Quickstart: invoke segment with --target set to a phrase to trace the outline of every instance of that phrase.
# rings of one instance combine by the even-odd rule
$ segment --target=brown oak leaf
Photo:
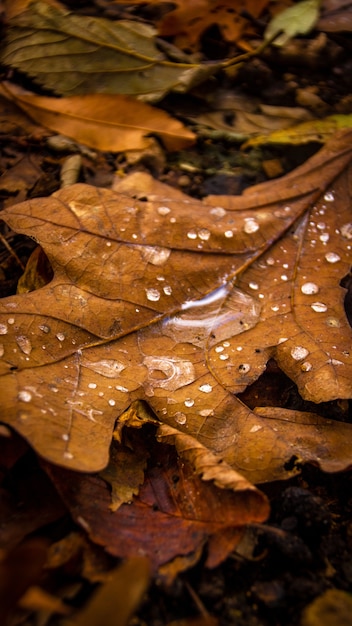
[[[317,463],[326,470],[344,469],[352,464],[348,443],[352,426],[312,414],[276,413],[263,416],[250,410],[234,395],[261,375],[269,358],[274,357],[308,399],[315,401],[351,397],[351,332],[343,307],[344,289],[338,285],[349,267],[351,255],[351,214],[348,192],[350,182],[351,132],[337,136],[305,164],[282,179],[252,188],[240,197],[176,200],[151,194],[142,201],[120,193],[79,184],[59,191],[48,198],[32,200],[6,209],[1,215],[13,229],[37,238],[51,261],[55,276],[49,284],[34,292],[0,300],[1,366],[1,418],[28,439],[33,447],[48,460],[75,470],[97,471],[106,466],[115,421],[124,422],[123,412],[136,400],[145,400],[156,414],[162,438],[165,428],[173,429],[174,444],[185,445],[196,471],[221,486],[238,489],[238,471],[255,483],[289,476],[284,464],[293,456]]]

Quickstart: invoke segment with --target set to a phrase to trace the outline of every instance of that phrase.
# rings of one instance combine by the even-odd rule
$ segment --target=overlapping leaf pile
[[[351,136],[349,132],[336,138],[304,165],[281,180],[256,186],[240,197],[211,197],[202,203],[145,178],[140,192],[144,200],[135,199],[137,183],[132,179],[120,185],[120,193],[78,184],[45,198],[29,201],[4,210],[1,217],[15,230],[34,237],[43,247],[54,268],[53,282],[33,293],[5,298],[0,302],[1,364],[1,419],[21,433],[44,458],[66,468],[91,472],[105,468],[116,421],[115,438],[123,442],[116,455],[123,457],[124,426],[137,427],[149,423],[156,427],[158,441],[174,445],[181,459],[212,485],[229,490],[241,506],[241,522],[264,519],[267,512],[266,500],[251,484],[290,476],[285,464],[293,455],[300,461],[313,461],[329,472],[351,467],[350,441],[352,425],[324,419],[313,413],[272,409],[250,411],[235,395],[259,377],[271,356],[298,386],[302,396],[316,403],[352,395],[351,331],[343,306],[345,290],[339,284],[351,266],[352,219],[348,192],[351,174]],[[143,456],[121,501],[129,500],[139,487]],[[140,522],[142,528],[146,506],[154,506],[145,484]],[[208,510],[202,511],[200,539],[217,528],[204,530]],[[220,528],[239,525],[234,506],[231,520],[222,521]],[[171,557],[156,550],[156,566]],[[63,478],[65,495],[73,481]],[[140,399],[150,406],[153,414],[140,407]],[[168,521],[172,509],[168,504],[164,512]],[[218,545],[212,557],[215,563],[219,557]],[[88,515],[89,529],[95,523]],[[86,504],[95,500],[86,495]],[[116,545],[111,551],[120,554]]]

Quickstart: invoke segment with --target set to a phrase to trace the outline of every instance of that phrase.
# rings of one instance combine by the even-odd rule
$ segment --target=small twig
[[[17,263],[24,272],[25,268],[25,267],[20,259],[17,254],[2,234],[0,232],[0,240],[1,242],[8,251],[12,257],[16,260]]]

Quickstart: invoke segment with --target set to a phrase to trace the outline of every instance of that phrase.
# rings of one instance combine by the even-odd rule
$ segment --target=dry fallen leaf
[[[161,138],[166,148],[170,150],[180,150],[193,144],[196,136],[180,122],[161,110],[127,96],[120,95],[96,94],[58,98],[38,96],[24,91],[20,88],[7,83],[0,83],[0,93],[15,103],[32,119],[45,126],[69,137],[92,148],[107,151],[124,151],[147,148],[149,144],[147,135],[154,134]]]
[[[170,37],[175,37],[175,42],[180,48],[187,47],[194,47],[199,41],[203,33],[212,26],[217,25],[224,39],[228,41],[237,42],[246,31],[250,30],[252,24],[245,16],[249,14],[254,18],[258,18],[268,4],[268,0],[245,0],[235,3],[231,0],[217,0],[213,2],[206,0],[193,0],[189,2],[185,0],[176,0],[175,8],[164,15],[158,24],[158,29],[161,36]]]
[[[23,10],[9,18],[7,25],[5,43],[1,56],[3,65],[14,67],[57,94],[68,96],[80,94],[122,94],[159,99],[171,90],[184,91],[213,74],[220,67],[219,63],[208,64],[176,63],[166,57],[157,46],[155,40],[156,30],[148,24],[136,21],[120,20],[110,20],[75,14],[68,11],[67,7],[51,2],[33,2]]]
[[[7,209],[1,214],[10,226],[39,240],[54,268],[54,280],[38,291],[1,300],[1,418],[27,438],[40,454],[53,462],[76,470],[97,471],[106,466],[114,423],[135,400],[145,400],[157,415],[160,437],[171,437],[179,450],[185,445],[196,472],[224,487],[239,488],[238,471],[255,483],[289,476],[284,464],[293,456],[320,464],[326,470],[344,469],[352,464],[348,442],[352,426],[310,414],[259,415],[251,411],[233,395],[261,375],[269,357],[274,356],[299,386],[302,394],[314,401],[351,397],[351,330],[344,315],[341,279],[350,267],[351,226],[348,193],[351,153],[350,132],[333,140],[305,164],[282,179],[254,187],[240,197],[210,199],[208,204],[190,199],[186,202],[150,198],[145,201],[84,185],[74,185],[43,199],[36,199]],[[311,268],[316,262],[320,268],[317,276]],[[240,274],[237,285],[233,286],[233,277]],[[262,326],[266,336],[257,335]]]

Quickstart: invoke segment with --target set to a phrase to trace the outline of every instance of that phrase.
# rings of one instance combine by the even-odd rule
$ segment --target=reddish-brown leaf
[[[145,480],[138,497],[128,504],[122,504],[116,512],[109,510],[110,492],[104,481],[100,477],[77,474],[47,465],[47,470],[75,519],[83,526],[93,540],[102,545],[113,555],[125,557],[135,554],[146,554],[151,560],[154,570],[177,557],[188,555],[199,549],[210,535],[214,536],[210,548],[209,561],[224,559],[241,537],[241,527],[249,521],[264,521],[268,514],[268,504],[265,496],[248,483],[240,490],[235,492],[218,488],[211,482],[202,481],[194,472],[191,464],[176,454],[173,446],[150,443],[153,462],[146,472]],[[225,529],[232,530],[225,542],[221,535]]]

